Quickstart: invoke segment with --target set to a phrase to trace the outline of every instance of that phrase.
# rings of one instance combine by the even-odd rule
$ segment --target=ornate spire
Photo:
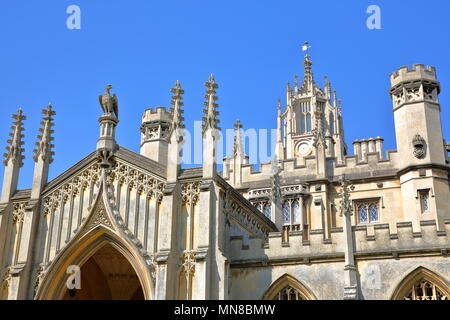
[[[325,142],[325,137],[322,118],[323,117],[323,113],[319,111],[315,111],[315,129],[311,130],[314,137],[313,144],[316,147],[320,145],[323,145],[326,150],[327,146]]]
[[[8,146],[6,147],[7,151],[4,155],[5,159],[4,160],[4,164],[7,165],[10,160],[14,163],[18,163],[19,167],[23,167],[23,161],[24,157],[23,155],[24,149],[21,147],[25,144],[21,139],[25,136],[21,133],[24,131],[23,124],[23,120],[26,120],[26,117],[24,116],[21,108],[19,108],[16,114],[13,114],[12,117],[14,119],[13,124],[15,125],[11,126],[12,131],[10,134],[11,139],[7,140]]]
[[[311,47],[308,41],[305,41],[303,46],[302,47],[302,51],[306,52],[304,59],[303,66],[304,64],[304,79],[302,85],[302,91],[312,89],[313,85],[315,84],[313,76],[312,68],[311,68],[313,63],[308,52],[308,51]]]
[[[220,121],[217,117],[220,113],[215,109],[219,106],[214,102],[219,99],[217,98],[215,89],[219,88],[214,79],[213,75],[211,74],[208,81],[204,84],[207,88],[205,96],[206,100],[203,104],[207,107],[203,111],[205,115],[202,119],[203,121],[202,130],[203,136],[207,129],[216,129],[221,130],[218,126]]]
[[[184,91],[181,87],[180,82],[177,80],[175,84],[175,87],[170,90],[173,94],[171,102],[170,102],[173,106],[170,110],[172,115],[172,119],[170,132],[169,137],[170,139],[171,134],[178,129],[182,129],[186,127],[185,126],[183,122],[184,121],[184,117],[182,116],[184,112],[181,108],[184,104],[182,101],[183,97]]]
[[[38,130],[41,134],[37,136],[39,140],[36,144],[37,148],[34,150],[34,154],[33,158],[36,163],[40,157],[44,161],[48,161],[52,164],[54,152],[51,150],[54,146],[51,142],[55,139],[51,136],[55,131],[51,129],[54,125],[53,120],[53,116],[57,113],[53,109],[52,105],[49,104],[46,109],[42,110],[43,117],[43,121],[39,123],[43,126]]]
[[[316,83],[314,81],[314,79],[312,69],[312,65],[313,63],[311,59],[310,60],[310,55],[307,53],[304,58],[304,63],[303,61],[304,69],[304,78],[302,86],[305,88],[308,88],[310,84]]]
[[[238,118],[235,123],[234,125],[235,129],[235,133],[233,149],[233,155],[235,156],[239,155],[244,156],[244,150],[242,141],[241,130],[243,127],[243,126]]]
[[[275,151],[277,156],[280,160],[284,159],[284,154],[282,138],[282,121],[281,112],[282,114],[281,107],[281,101],[282,100],[278,99],[277,114],[277,124],[276,143],[276,147]]]

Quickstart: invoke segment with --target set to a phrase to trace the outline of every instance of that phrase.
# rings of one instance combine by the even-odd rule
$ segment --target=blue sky
[[[350,147],[353,140],[375,136],[385,137],[385,149],[396,149],[391,100],[388,94],[390,73],[401,66],[421,63],[436,66],[439,80],[442,84],[441,102],[444,137],[450,140],[450,126],[448,122],[450,111],[450,48],[448,34],[450,30],[450,1],[340,1],[199,1],[87,0],[29,1],[3,1],[0,5],[0,116],[0,147],[4,150],[11,123],[10,115],[21,105],[27,117],[25,136],[26,160],[21,172],[20,189],[31,186],[33,166],[32,153],[38,132],[41,109],[51,102],[57,111],[55,119],[55,159],[49,177],[53,178],[94,150],[99,131],[97,119],[101,113],[97,98],[107,84],[112,83],[120,105],[120,121],[117,134],[118,143],[139,152],[139,126],[142,113],[146,108],[161,105],[167,106],[170,99],[169,90],[178,78],[185,90],[185,114],[187,129],[193,131],[193,121],[201,119],[204,97],[203,84],[212,71],[220,87],[218,91],[221,128],[230,128],[238,117],[246,128],[276,128],[276,99],[285,97],[285,83],[298,73],[301,78],[303,53],[299,49],[304,40],[310,40],[315,79],[322,86],[325,73],[342,99],[346,140]],[[373,3],[381,8],[382,30],[370,30],[366,27],[367,7]],[[81,7],[81,30],[70,30],[66,28],[67,7],[73,4]]]

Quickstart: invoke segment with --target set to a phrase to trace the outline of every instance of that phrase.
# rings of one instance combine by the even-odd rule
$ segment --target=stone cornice
[[[425,169],[437,169],[446,171],[450,173],[450,166],[438,164],[428,163],[429,164],[417,165],[409,166],[398,171],[398,176],[402,175],[414,170]]]

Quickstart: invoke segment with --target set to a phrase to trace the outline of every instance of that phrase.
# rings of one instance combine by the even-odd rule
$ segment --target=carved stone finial
[[[207,107],[203,111],[205,115],[202,118],[203,122],[202,126],[202,130],[203,136],[207,129],[214,129],[221,130],[217,125],[221,122],[218,118],[219,113],[220,112],[216,111],[218,105],[215,101],[219,99],[217,98],[215,89],[219,88],[218,86],[212,74],[211,74],[208,81],[204,84],[207,88],[205,96],[206,100],[203,104]]]
[[[244,150],[242,140],[241,130],[243,127],[243,126],[238,118],[235,123],[234,126],[235,130],[235,134],[233,148],[233,155],[235,156],[239,155],[244,156]]]
[[[22,140],[25,136],[21,133],[24,131],[23,124],[23,120],[26,120],[26,117],[24,116],[21,108],[19,108],[16,114],[13,114],[12,117],[14,119],[12,128],[11,126],[12,131],[10,134],[11,139],[7,140],[8,145],[6,146],[7,151],[4,155],[5,158],[3,163],[7,166],[9,161],[16,163],[21,167],[23,166],[23,162],[24,156],[23,157],[24,149],[23,147],[24,143]]]
[[[173,106],[170,110],[172,116],[171,129],[170,127],[169,139],[172,134],[172,133],[178,129],[182,129],[186,127],[185,126],[183,122],[184,121],[184,117],[182,116],[184,112],[181,108],[184,104],[182,101],[184,92],[179,81],[177,80],[175,84],[175,87],[170,90],[173,94],[171,102],[170,102]]]
[[[321,112],[315,112],[315,129],[312,130],[313,137],[313,145],[314,147],[323,146],[326,150],[327,146],[325,142],[325,137],[324,130],[322,126],[322,116],[323,116]]]
[[[281,194],[280,175],[281,169],[279,165],[278,157],[275,155],[272,160],[271,163],[271,193],[272,200],[275,201],[278,199],[281,199]]]
[[[107,85],[105,89],[105,90],[104,94],[99,96],[99,102],[105,115],[116,116],[114,117],[118,118],[118,100],[115,94],[111,95],[110,90],[112,89],[112,85]]]
[[[340,203],[340,211],[341,215],[350,216],[352,215],[352,206],[350,198],[350,190],[353,186],[349,181],[345,179],[345,175],[340,176],[340,184],[341,188],[340,193],[339,192],[341,198]]]
[[[53,109],[52,105],[49,104],[46,109],[42,109],[43,119],[41,122],[42,127],[38,130],[41,134],[37,136],[39,140],[36,144],[37,148],[34,150],[34,154],[33,158],[36,163],[40,157],[44,161],[49,161],[50,164],[53,160],[54,153],[51,149],[55,146],[51,143],[55,138],[51,136],[55,131],[51,129],[54,125],[53,120],[53,116],[57,113]]]

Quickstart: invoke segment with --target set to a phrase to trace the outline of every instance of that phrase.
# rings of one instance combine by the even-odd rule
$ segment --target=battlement
[[[436,75],[436,71],[435,67],[430,66],[426,66],[422,64],[414,64],[411,69],[407,66],[403,66],[401,67],[390,75],[391,85],[393,87],[403,82],[412,81],[420,79],[424,79],[432,81],[436,81],[437,77]]]
[[[232,237],[231,242],[231,258],[234,263],[241,263],[283,259],[298,259],[309,262],[343,256],[346,244],[346,238],[342,228],[332,228],[329,240],[324,238],[324,230],[313,230],[306,232],[286,227],[282,232],[269,233],[268,241],[251,237],[245,245],[241,237]],[[413,232],[412,222],[398,222],[394,228],[388,224],[360,225],[352,227],[356,256],[371,257],[375,258],[381,255],[397,259],[403,253],[410,253],[414,252],[447,249],[450,245],[450,220],[445,221],[445,230],[438,231],[435,220],[421,222],[420,232]]]
[[[384,155],[383,147],[383,143],[384,139],[380,137],[375,137],[377,138],[372,138],[366,139],[356,140],[352,143],[354,147],[354,153],[357,158],[357,160],[361,161],[365,161],[367,158],[367,154],[369,153],[373,153],[375,152],[379,154],[381,160],[383,159]]]
[[[168,111],[167,111],[166,107],[160,106],[159,106],[155,108],[150,108],[145,110],[142,117],[142,123],[149,122],[158,121],[162,121],[169,122],[172,120],[172,116],[170,112]]]

